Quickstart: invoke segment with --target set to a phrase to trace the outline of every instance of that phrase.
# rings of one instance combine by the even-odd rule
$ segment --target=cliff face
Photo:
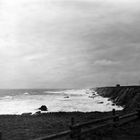
[[[119,86],[117,87],[100,87],[95,89],[96,92],[100,95],[104,97],[108,97],[116,104],[124,107],[124,109],[133,109],[140,108],[140,86]]]

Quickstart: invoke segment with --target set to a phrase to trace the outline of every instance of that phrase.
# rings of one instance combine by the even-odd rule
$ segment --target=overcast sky
[[[100,86],[111,85],[118,83],[125,85],[128,84],[139,84],[140,80],[140,4],[140,0],[0,0],[0,88],[80,88]]]

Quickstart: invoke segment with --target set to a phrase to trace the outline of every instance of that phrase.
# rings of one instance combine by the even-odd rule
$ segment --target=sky
[[[86,88],[98,86],[110,86],[118,84],[125,85],[131,85],[140,84],[140,64],[139,66],[140,54],[140,0],[0,0],[0,88]]]

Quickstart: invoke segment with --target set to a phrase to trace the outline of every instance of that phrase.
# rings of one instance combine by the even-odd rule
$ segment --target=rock
[[[103,104],[105,102],[100,101],[102,102],[98,102],[99,104]]]
[[[116,87],[120,87],[120,84],[117,84]]]
[[[69,96],[65,96],[64,98],[69,98]]]
[[[47,109],[46,105],[42,105],[39,109],[39,110],[44,111],[48,111],[48,107]]]

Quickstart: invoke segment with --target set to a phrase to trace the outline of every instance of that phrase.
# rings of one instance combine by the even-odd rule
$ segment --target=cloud
[[[102,60],[98,60],[94,62],[94,65],[101,66],[105,66],[114,65],[118,64],[118,62],[104,59]]]
[[[130,83],[135,81],[136,76],[134,73],[140,70],[139,62],[140,44],[139,38],[140,34],[139,28],[140,20],[140,8],[138,0],[118,0],[114,1],[110,0],[67,0],[29,0],[5,0],[0,3],[0,61],[0,72],[1,80],[0,78],[1,87],[8,87],[15,88],[13,87],[26,88],[37,87],[42,88],[47,86],[52,88],[77,87],[82,87],[98,85],[110,85],[116,82],[125,83],[129,80]],[[125,74],[124,79],[120,77]],[[117,74],[120,75],[117,79]]]

